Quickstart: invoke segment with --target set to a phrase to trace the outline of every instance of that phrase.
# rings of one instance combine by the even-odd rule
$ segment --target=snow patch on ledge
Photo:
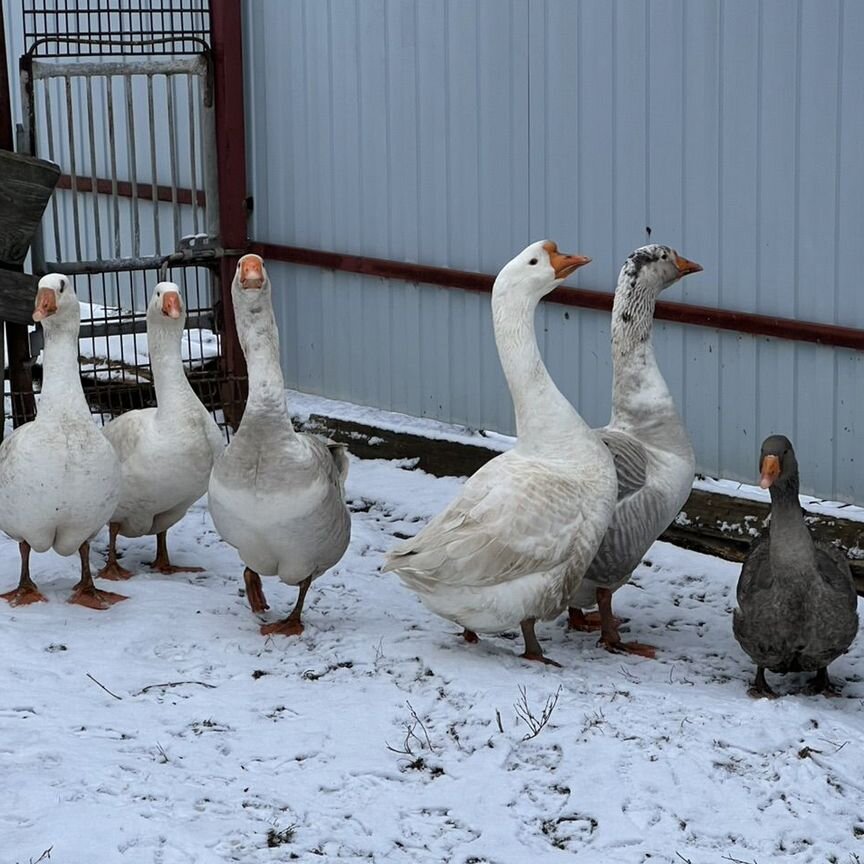
[[[428,418],[421,418],[377,408],[364,406],[289,389],[286,393],[290,410],[294,417],[304,421],[314,414],[367,425],[400,433],[471,444],[502,452],[511,448],[515,443],[515,437],[486,430],[477,430]],[[768,492],[758,487],[735,481],[705,477],[694,480],[693,489],[768,504],[770,500]],[[864,523],[864,507],[802,495],[800,499],[802,506],[807,512],[824,517],[831,517]]]

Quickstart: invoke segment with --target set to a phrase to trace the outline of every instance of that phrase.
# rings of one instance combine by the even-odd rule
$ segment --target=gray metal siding
[[[625,255],[648,238],[669,243],[706,267],[666,292],[667,299],[864,328],[864,295],[858,286],[864,219],[864,4],[848,0],[308,0],[259,0],[244,4],[249,177],[256,204],[249,231],[255,239],[492,272],[530,241],[545,236],[595,259],[571,284],[608,292]],[[495,354],[486,296],[273,264],[288,384],[339,398],[511,432],[512,409]],[[806,486],[822,495],[864,502],[864,476],[856,434],[864,429],[861,353],[660,323],[655,336],[658,356],[693,436],[702,471],[752,481],[759,442],[770,431],[785,431],[797,443]],[[608,315],[544,305],[537,316],[541,348],[560,386],[592,423],[608,418],[610,379]],[[20,3],[2,0],[15,78],[20,44]]]
[[[250,177],[256,203],[251,232],[256,239],[493,272],[529,241],[546,236],[595,260],[572,280],[579,287],[610,291],[625,254],[648,239],[672,244],[706,268],[668,291],[666,299],[864,328],[858,270],[864,227],[864,4],[834,0],[576,0],[498,0],[431,2],[416,0],[262,0],[245,6]],[[512,409],[494,351],[487,296],[274,264],[287,382],[301,389],[476,426],[513,431]],[[796,442],[806,487],[827,497],[864,500],[864,478],[855,431],[864,430],[860,353],[661,323],[655,330],[658,358],[692,432],[702,471],[752,482],[759,443],[771,431],[785,431]],[[608,418],[611,380],[608,315],[544,305],[537,316],[542,350],[557,381],[590,422],[601,425]]]

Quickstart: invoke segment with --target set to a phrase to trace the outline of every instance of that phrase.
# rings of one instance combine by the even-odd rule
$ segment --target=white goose
[[[517,438],[514,448],[488,462],[467,481],[461,494],[416,536],[390,552],[383,570],[394,570],[432,611],[465,627],[468,640],[477,632],[496,632],[521,625],[527,659],[547,662],[534,631],[535,620],[558,615],[596,552],[614,508],[617,490],[614,466],[608,450],[556,387],[540,356],[534,328],[535,311],[539,300],[590,258],[560,254],[552,241],[539,241],[527,247],[501,270],[492,289],[492,313],[497,348],[515,407]]]
[[[611,651],[623,651],[653,658],[654,648],[637,642],[623,643],[618,631],[619,621],[611,612],[612,593],[627,582],[649,548],[675,517],[690,495],[696,462],[689,438],[655,359],[652,338],[654,307],[660,293],[684,275],[701,271],[702,266],[683,258],[667,246],[649,245],[633,251],[622,267],[617,284],[612,314],[613,402],[610,423],[598,432],[614,457],[618,480],[618,501],[607,533],[579,588],[570,596],[569,624],[572,630],[601,630],[600,643]],[[599,614],[584,615],[583,607],[599,606]]]
[[[133,574],[119,565],[116,555],[116,535],[134,537],[155,534],[157,539],[157,555],[151,566],[163,573],[199,571],[203,568],[171,565],[167,549],[167,530],[181,519],[192,504],[206,492],[211,469],[224,444],[222,435],[212,416],[198,399],[185,374],[180,353],[186,315],[179,287],[172,282],[161,282],[155,287],[147,311],[147,334],[157,407],[129,411],[113,420],[105,428],[105,434],[116,450],[121,463],[122,481],[120,500],[110,518],[108,562],[97,576],[109,579],[127,579]]]
[[[248,601],[254,613],[268,609],[259,575],[278,575],[284,583],[299,586],[299,597],[287,619],[261,627],[261,634],[299,635],[302,631],[301,612],[310,583],[340,560],[350,540],[350,515],[344,500],[344,486],[349,466],[344,445],[295,431],[287,410],[279,352],[278,333],[272,308],[271,285],[261,257],[251,254],[241,257],[232,285],[232,297],[240,342],[247,362],[249,381],[248,399],[238,431],[214,466],[209,485],[209,504],[214,523],[223,539],[236,548],[246,567],[244,574]]]
[[[104,609],[125,597],[96,589],[92,579],[89,558],[89,541],[108,520],[119,498],[120,468],[114,449],[93,421],[81,385],[78,362],[78,338],[80,323],[80,306],[70,279],[57,273],[40,278],[33,319],[44,327],[43,382],[37,418],[15,430],[0,446],[0,528],[19,544],[22,570],[17,588],[1,596],[15,606],[46,600],[29,576],[30,549],[40,553],[52,548],[61,556],[80,555],[81,576],[69,601],[94,609]]]

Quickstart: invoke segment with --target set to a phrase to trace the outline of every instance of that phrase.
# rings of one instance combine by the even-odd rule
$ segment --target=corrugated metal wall
[[[546,237],[595,259],[571,284],[611,291],[623,257],[651,235],[703,264],[706,270],[667,292],[668,299],[864,328],[864,297],[858,286],[859,249],[864,233],[864,3],[839,0],[259,0],[244,4],[249,175],[256,205],[249,232],[256,240],[344,251],[492,273],[531,240]],[[306,391],[482,427],[512,432],[512,410],[493,346],[487,296],[274,264],[287,382]],[[864,447],[855,440],[864,427],[860,353],[661,323],[655,337],[660,361],[691,431],[703,472],[752,481],[759,442],[770,431],[785,431],[797,443],[806,486],[818,494],[864,502]],[[543,352],[557,381],[589,421],[600,426],[609,416],[610,373],[608,315],[546,304],[537,316]],[[20,2],[4,0],[13,74],[21,47]]]
[[[864,3],[829,0],[494,0],[431,2],[417,0],[259,0],[245,5],[250,182],[256,200],[251,232],[256,239],[493,272],[529,241],[546,236],[595,260],[572,284],[610,291],[624,256],[647,238],[674,245],[706,268],[666,293],[668,299],[864,328],[864,305],[858,275],[864,224]],[[304,390],[477,426],[512,432],[512,410],[495,355],[486,296],[274,264],[287,382]],[[693,435],[701,471],[752,482],[760,439],[774,430],[788,433],[797,445],[806,487],[826,496],[864,501],[864,402],[862,354],[691,327],[658,325],[655,337],[659,358]],[[542,347],[553,374],[586,418],[599,425],[608,419],[610,382],[608,315],[545,305],[538,318]]]

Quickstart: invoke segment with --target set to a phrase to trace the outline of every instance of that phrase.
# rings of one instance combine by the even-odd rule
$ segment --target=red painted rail
[[[674,302],[658,301],[655,314],[656,319],[748,334],[864,351],[864,330],[846,327]],[[278,244],[252,242],[248,249],[265,258],[284,262],[365,275],[474,291],[491,292],[494,276],[480,273]],[[609,311],[612,307],[613,297],[611,293],[572,288],[563,286],[548,294],[546,300],[566,306]]]

